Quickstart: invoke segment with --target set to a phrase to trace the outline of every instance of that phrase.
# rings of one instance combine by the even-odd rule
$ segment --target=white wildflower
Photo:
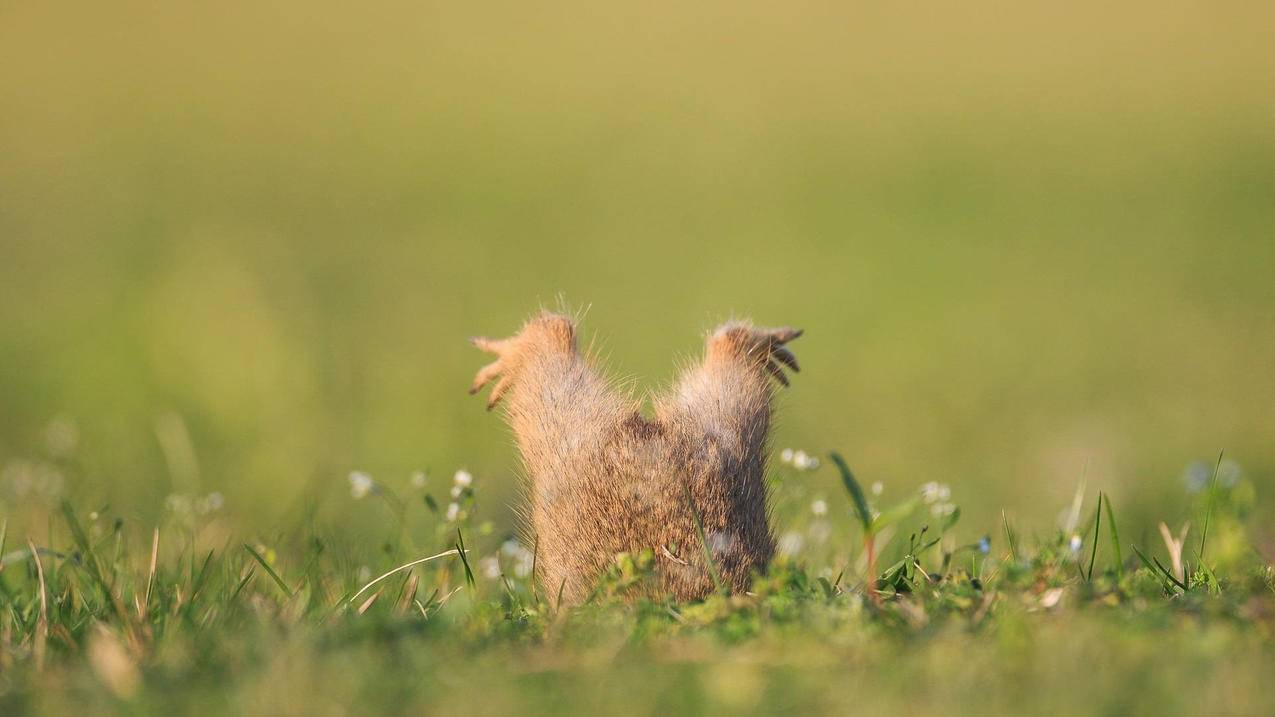
[[[473,476],[467,471],[462,469],[457,471],[454,475],[453,481],[456,486],[467,487],[471,485],[473,481]]]
[[[419,470],[412,473],[409,480],[411,487],[418,489],[422,489],[426,486],[427,480],[427,476],[425,472]]]
[[[15,460],[6,464],[0,473],[0,477],[16,497],[22,497],[28,495],[45,498],[56,498],[61,495],[65,482],[63,474],[55,465],[42,461]]]
[[[515,575],[520,578],[527,578],[531,573],[535,558],[533,553],[516,540],[511,539],[505,541],[501,547],[501,552],[509,558]]]
[[[488,579],[495,580],[501,576],[501,569],[498,557],[494,555],[480,559],[478,567],[481,574]]]
[[[218,511],[224,506],[224,496],[219,492],[212,492],[200,500],[197,506],[197,512],[201,514],[206,514]]]
[[[871,484],[870,489],[871,493],[875,496],[882,495],[884,487],[882,481],[876,481]]]
[[[828,508],[827,502],[821,499],[817,499],[811,503],[811,512],[816,516],[823,516],[827,514]]]
[[[360,471],[354,471],[349,474],[348,478],[352,497],[356,499],[362,499],[375,490],[375,481],[367,473]]]
[[[1073,534],[1070,538],[1069,543],[1069,548],[1072,553],[1077,553],[1081,550],[1083,543],[1081,536],[1077,534]]]
[[[921,486],[921,495],[924,502],[930,504],[947,501],[951,495],[950,486],[932,481],[926,483]]]
[[[183,516],[188,515],[194,512],[194,507],[193,502],[190,496],[183,494],[171,494],[166,498],[165,505],[167,510],[172,513]]]
[[[811,459],[803,450],[798,450],[793,456],[792,461],[792,465],[799,470],[806,470],[810,468],[810,463]]]
[[[450,496],[454,499],[459,499],[463,493],[465,489],[460,485],[454,485],[450,490]]]
[[[448,522],[456,522],[460,515],[460,505],[455,502],[450,502],[446,511],[445,517]]]
[[[781,451],[780,456],[780,461],[786,464],[790,464],[793,462],[794,454],[794,450],[790,448],[786,448]]]

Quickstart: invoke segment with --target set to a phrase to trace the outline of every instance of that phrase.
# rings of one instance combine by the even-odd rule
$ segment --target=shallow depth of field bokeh
[[[498,538],[513,529],[517,460],[503,425],[464,390],[483,357],[464,342],[472,333],[508,334],[538,305],[589,307],[584,325],[611,370],[643,392],[666,386],[715,322],[734,315],[807,328],[795,349],[805,369],[784,394],[775,445],[843,452],[860,477],[899,497],[932,480],[951,486],[971,524],[994,526],[1004,510],[1030,529],[1052,531],[1080,481],[1109,492],[1136,533],[1184,517],[1190,474],[1225,448],[1228,473],[1253,486],[1259,536],[1275,480],[1275,57],[1268,45],[1275,10],[1253,3],[1028,6],[1012,3],[895,8],[825,4],[483,5],[436,3],[310,4],[285,1],[197,7],[126,3],[23,3],[0,8],[0,470],[0,503],[16,535],[42,535],[57,497],[106,506],[142,526],[160,521],[169,495],[221,494],[233,528],[265,535],[299,510],[355,541],[378,539],[383,508],[351,500],[347,475],[360,470],[403,492],[418,469],[444,493],[455,470],[468,469],[481,485],[479,510]],[[849,510],[833,473],[809,472],[801,495]]]
[[[1248,3],[1024,6],[1012,3],[900,8],[716,3],[619,7],[377,3],[356,7],[283,1],[202,7],[67,3],[9,4],[0,16],[0,463],[40,460],[68,421],[78,440],[64,490],[152,521],[173,491],[222,491],[239,521],[268,526],[296,500],[341,501],[351,469],[402,487],[417,468],[446,478],[463,466],[483,480],[490,517],[508,523],[517,461],[503,426],[463,392],[482,357],[464,343],[471,333],[506,334],[541,303],[590,307],[584,326],[618,376],[633,377],[639,393],[666,385],[715,321],[737,314],[808,329],[795,348],[806,369],[785,395],[777,445],[842,450],[860,475],[903,492],[932,479],[951,484],[976,520],[1008,510],[1049,528],[1083,472],[1133,514],[1158,519],[1182,508],[1184,470],[1224,448],[1262,496],[1275,488],[1275,56],[1268,47],[1272,10]],[[194,466],[171,466],[157,434],[188,433]],[[333,505],[347,526],[371,525],[345,504]],[[2,499],[8,512],[24,504],[8,485]]]

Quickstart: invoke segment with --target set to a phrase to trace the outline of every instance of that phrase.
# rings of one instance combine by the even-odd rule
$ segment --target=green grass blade
[[[1007,543],[1010,549],[1011,558],[1016,562],[1018,559],[1018,552],[1016,539],[1007,517],[1006,513],[1002,509],[1002,524],[1004,533],[1006,537]]]
[[[467,551],[463,539],[463,535],[459,527],[457,529],[457,542],[455,547],[461,559],[465,573],[467,585],[471,591],[475,588],[476,583],[473,572],[467,557]]]
[[[1123,577],[1123,561],[1119,538],[1118,531],[1111,504],[1110,497],[1104,494],[1102,498],[1107,514],[1109,529],[1115,561],[1116,571],[1118,577]]]
[[[873,520],[864,492],[840,454],[835,451],[828,453],[837,469],[844,485],[852,499],[853,505],[866,533],[871,533]]]
[[[1223,457],[1224,451],[1219,451],[1219,453],[1209,486],[1209,493],[1205,519],[1198,554],[1199,560],[1203,561],[1205,553],[1205,548],[1211,515],[1213,508],[1216,491],[1216,484],[1220,467]]]
[[[192,587],[189,599],[188,606],[193,606],[195,598],[204,586],[207,579],[209,566],[214,555],[214,551],[210,550],[203,562],[201,568],[192,583]]]
[[[105,582],[96,561],[93,547],[87,535],[79,521],[72,506],[68,500],[62,500],[60,507],[61,511],[71,533],[73,541],[83,555],[83,561],[90,571],[90,575],[100,586],[105,587]]]
[[[1096,557],[1102,512],[1103,500],[1103,493],[1099,490],[1097,509],[1095,513],[1094,530],[1092,542],[1091,557],[1086,577],[1086,581],[1091,581],[1094,567],[1096,561]]]
[[[285,595],[289,598],[293,598],[293,592],[286,584],[278,574],[269,564],[262,555],[251,546],[244,542],[243,547],[263,568]]]
[[[1185,591],[1186,587],[1172,575],[1172,573],[1167,569],[1157,560],[1150,559],[1135,545],[1130,544],[1137,556],[1147,569],[1166,578],[1169,582]]]
[[[883,511],[873,519],[871,521],[870,533],[874,534],[879,533],[882,529],[888,526],[899,522],[905,519],[913,513],[919,501],[915,497]]]
[[[255,575],[255,568],[250,568],[244,576],[239,582],[226,601],[226,604],[233,604],[238,596],[244,588],[251,580]]]
[[[720,594],[729,594],[716,567],[711,550],[707,543],[706,535],[700,515],[695,505],[688,486],[683,482],[685,499],[691,513],[701,547],[707,571],[716,591]]]

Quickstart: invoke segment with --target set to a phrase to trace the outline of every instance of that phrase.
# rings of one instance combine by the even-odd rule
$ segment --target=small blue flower
[[[977,547],[980,553],[985,554],[990,553],[990,540],[988,536],[983,536],[978,542]]]

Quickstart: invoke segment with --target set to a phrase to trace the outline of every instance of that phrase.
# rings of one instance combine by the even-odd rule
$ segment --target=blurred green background
[[[464,392],[483,357],[464,343],[469,334],[508,334],[541,303],[590,307],[584,326],[617,376],[633,377],[641,393],[667,385],[713,323],[736,314],[808,329],[794,348],[806,369],[785,394],[775,446],[842,451],[862,478],[901,494],[928,480],[950,483],[970,522],[992,528],[1002,509],[1048,529],[1085,472],[1129,516],[1173,519],[1185,505],[1183,470],[1224,448],[1256,490],[1260,515],[1270,518],[1275,475],[1275,55],[1269,46],[1274,7],[1252,2],[864,4],[828,3],[301,3],[0,3],[0,466],[8,477],[0,496],[9,514],[40,498],[22,479],[53,465],[66,493],[153,521],[171,492],[220,490],[237,519],[264,530],[298,501],[315,501],[356,529],[376,525],[377,511],[350,507],[346,475],[357,468],[396,488],[422,467],[439,487],[461,466],[476,474],[485,515],[507,524],[518,464],[504,425]],[[825,467],[804,479],[834,495],[836,480]]]

